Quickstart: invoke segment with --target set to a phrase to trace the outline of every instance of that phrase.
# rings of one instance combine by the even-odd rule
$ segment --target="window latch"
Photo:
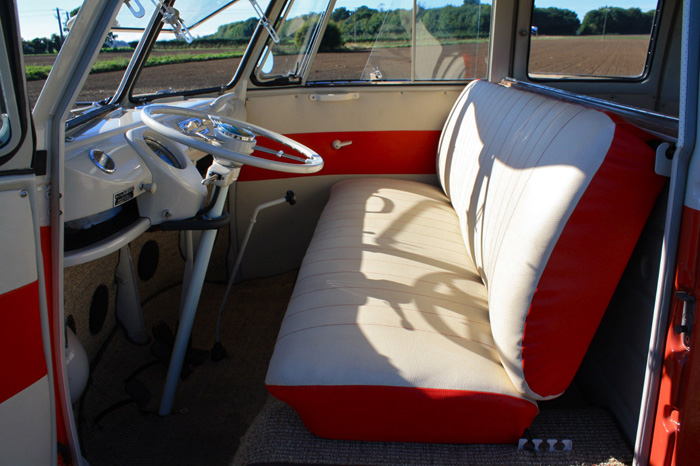
[[[269,21],[265,15],[262,9],[259,5],[256,0],[250,0],[250,2],[259,18],[260,18],[260,23],[268,32],[274,43],[278,44],[280,41],[280,39],[274,28]]]

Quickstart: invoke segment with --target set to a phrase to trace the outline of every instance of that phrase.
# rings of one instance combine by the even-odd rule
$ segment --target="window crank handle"
[[[346,141],[334,140],[331,145],[332,145],[333,148],[337,150],[341,149],[341,148],[349,145],[352,144],[352,141]]]

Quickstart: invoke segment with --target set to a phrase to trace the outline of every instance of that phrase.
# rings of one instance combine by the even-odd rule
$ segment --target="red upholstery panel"
[[[440,131],[376,131],[370,132],[299,133],[287,135],[302,144],[318,152],[324,158],[324,169],[313,175],[298,175],[272,171],[246,165],[242,170],[238,181],[251,181],[297,177],[358,174],[435,174],[435,154],[440,136]],[[274,143],[261,137],[258,142],[262,146],[277,150],[284,149],[282,145]],[[346,146],[339,150],[332,149],[331,145],[334,140],[352,141],[351,145]],[[256,156],[276,158],[263,153],[256,152]]]
[[[294,407],[309,430],[316,435],[328,438],[357,440],[446,443],[515,443],[537,414],[538,410],[535,404],[526,400],[497,394],[436,389],[378,386],[267,386],[272,395]]]
[[[655,152],[642,138],[646,139],[645,134],[623,122],[617,121],[614,138],[604,161],[596,173],[565,226],[540,279],[527,316],[523,340],[523,369],[529,388],[543,397],[558,395],[566,389],[575,375],[616,287],[657,197],[665,180],[654,173]]]

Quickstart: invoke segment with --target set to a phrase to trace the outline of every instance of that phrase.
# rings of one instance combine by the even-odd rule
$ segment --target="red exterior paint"
[[[380,132],[343,132],[291,134],[287,136],[319,153],[324,158],[324,168],[315,175],[380,174],[436,174],[435,158],[441,131],[382,131]],[[295,175],[245,166],[242,170],[238,181],[252,181],[295,177],[308,175]],[[258,138],[259,145],[277,150],[282,149],[282,145],[276,144],[264,138]],[[352,144],[337,150],[330,146],[334,140],[352,141]],[[276,158],[259,152],[255,155]]]
[[[537,414],[538,410],[535,404],[526,400],[498,394],[426,388],[383,386],[275,386],[267,385],[269,392],[277,398],[284,401],[294,408],[312,433],[328,438],[355,440],[443,443],[516,443]],[[469,418],[482,420],[477,423],[463,421],[468,413]],[[430,431],[426,431],[425,424],[435,426]]]
[[[66,415],[63,411],[61,400],[61,396],[62,390],[59,389],[59,374],[61,374],[63,369],[63,361],[60,360],[60,343],[57,338],[58,332],[65,331],[63,322],[59,321],[57,311],[53,305],[52,255],[51,240],[51,228],[47,226],[40,228],[41,247],[44,267],[46,300],[48,309],[49,322],[51,338],[51,353],[53,373],[53,384],[56,403],[56,421],[57,441],[59,444],[68,445],[68,438],[66,426]],[[59,454],[59,465],[62,464],[62,459]]]
[[[675,296],[672,302],[665,348],[662,378],[660,383],[649,464],[653,466],[672,465],[687,465],[696,464],[700,442],[700,398],[698,390],[700,386],[700,358],[685,346],[680,335],[675,329],[682,322],[683,302]],[[685,292],[697,298],[700,294],[700,212],[686,207],[684,210],[678,256],[676,279],[676,290]],[[690,348],[700,347],[700,330],[697,304],[695,321]]]
[[[566,224],[548,261],[539,282],[526,319],[523,341],[523,370],[528,387],[541,396],[559,395],[568,387],[580,364],[599,324],[665,180],[654,173],[655,153],[645,142],[645,135],[638,130],[625,124],[617,124],[611,145],[605,158]]]
[[[47,374],[47,367],[43,349],[40,314],[38,280],[27,285],[4,294],[0,296],[0,365],[3,369],[3,373],[0,377],[0,404],[35,383]]]

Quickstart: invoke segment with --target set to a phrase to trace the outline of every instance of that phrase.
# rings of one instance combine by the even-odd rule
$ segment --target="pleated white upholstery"
[[[663,182],[653,171],[654,153],[637,130],[604,113],[483,82],[473,82],[464,90],[447,120],[438,152],[437,171],[444,193],[432,186],[404,181],[374,178],[342,182],[334,187],[306,255],[278,339],[265,383],[272,394],[293,406],[311,431],[325,437],[372,440],[486,443],[515,442],[537,413],[536,400],[557,397],[570,383],[594,333]]]

